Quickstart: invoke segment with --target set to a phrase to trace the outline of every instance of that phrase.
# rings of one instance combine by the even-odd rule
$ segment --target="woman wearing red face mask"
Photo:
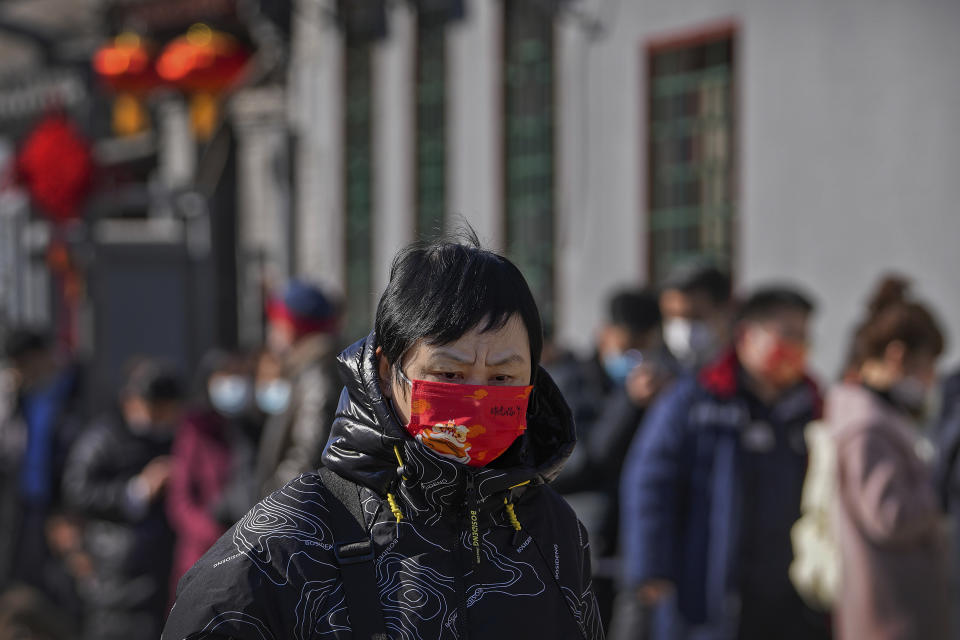
[[[407,247],[397,255],[376,313],[375,331],[340,354],[339,369],[345,386],[318,473],[302,475],[260,503],[214,546],[181,581],[177,601],[164,633],[171,638],[489,638],[600,639],[603,634],[591,585],[588,540],[571,509],[549,485],[573,449],[575,434],[570,412],[555,385],[538,365],[543,341],[539,315],[531,293],[519,270],[505,258],[480,248],[474,237]]]
[[[840,640],[867,638],[882,640],[935,640],[951,638],[947,572],[949,557],[943,522],[918,427],[922,424],[928,395],[934,384],[936,359],[943,351],[944,341],[941,330],[927,307],[909,299],[906,281],[893,278],[883,282],[870,305],[867,317],[856,332],[852,351],[859,366],[855,379],[832,390],[826,412],[837,445],[837,490],[834,523],[841,562],[841,585],[836,606]]]

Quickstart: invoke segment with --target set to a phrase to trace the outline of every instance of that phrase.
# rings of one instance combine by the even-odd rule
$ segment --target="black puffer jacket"
[[[94,578],[81,585],[81,595],[85,602],[85,638],[107,639],[118,638],[134,639],[155,637],[161,625],[169,597],[169,585],[174,537],[166,518],[162,495],[147,505],[131,500],[128,489],[129,482],[153,460],[170,454],[171,438],[134,434],[118,415],[105,417],[88,428],[71,452],[64,474],[64,491],[66,504],[85,518],[84,545],[95,567]]]
[[[340,354],[340,369],[346,385],[323,459],[325,467],[358,484],[374,548],[379,600],[391,639],[476,638],[563,638],[592,640],[603,637],[591,584],[587,536],[569,506],[548,486],[573,448],[575,438],[569,410],[547,374],[539,372],[531,398],[527,433],[491,467],[474,469],[443,459],[417,444],[398,423],[378,387],[372,335]],[[177,601],[163,635],[166,640],[189,638],[352,638],[342,586],[331,548],[332,536],[326,515],[331,498],[321,488],[318,474],[305,474],[258,504],[208,552],[180,582]],[[466,513],[468,487],[473,486],[480,513],[481,563],[475,565]],[[521,530],[517,532],[505,507],[512,501]],[[393,496],[403,518],[397,521],[386,496]],[[397,455],[401,456],[406,480],[399,478]]]

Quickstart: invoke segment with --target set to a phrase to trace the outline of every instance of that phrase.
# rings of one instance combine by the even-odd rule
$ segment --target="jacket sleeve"
[[[601,416],[587,438],[585,445],[593,473],[615,480],[619,479],[622,470],[623,452],[628,449],[644,416],[644,409],[634,404],[624,388],[612,394]]]
[[[931,478],[924,474],[913,473],[902,464],[904,452],[885,435],[865,430],[842,442],[838,454],[839,491],[843,507],[866,535],[878,544],[898,544],[909,543],[927,536],[938,526],[940,515]]]
[[[589,540],[587,530],[578,519],[577,524],[580,543],[580,573],[582,587],[581,591],[585,610],[582,621],[583,634],[587,640],[603,640],[604,636],[603,626],[596,597],[592,585],[592,570]]]
[[[635,587],[654,579],[676,581],[675,546],[680,536],[678,510],[683,502],[684,468],[682,457],[684,443],[686,412],[693,383],[682,382],[674,386],[652,406],[643,425],[631,444],[624,466],[621,483],[621,541],[623,546],[626,585]]]
[[[171,474],[167,491],[167,513],[171,526],[179,535],[195,540],[216,540],[223,532],[224,527],[212,517],[205,506],[197,501],[193,485],[194,481],[191,470],[199,468],[203,465],[201,440],[196,426],[188,420],[178,432],[173,444]]]
[[[103,426],[95,426],[80,438],[68,457],[63,476],[63,493],[66,504],[84,515],[103,519],[134,522],[142,519],[146,512],[145,505],[138,501],[130,490],[131,477],[126,475],[119,477],[109,471],[115,458],[119,453],[112,442],[112,435]]]

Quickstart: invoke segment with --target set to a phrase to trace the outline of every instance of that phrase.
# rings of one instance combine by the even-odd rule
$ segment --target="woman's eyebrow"
[[[472,358],[456,351],[442,348],[439,348],[428,360],[428,364],[432,364],[439,360],[450,360],[462,364],[466,364],[470,365],[474,364],[476,358],[474,355]]]
[[[493,367],[506,365],[507,364],[526,364],[522,356],[516,353],[512,353],[493,361],[487,361],[487,366]]]

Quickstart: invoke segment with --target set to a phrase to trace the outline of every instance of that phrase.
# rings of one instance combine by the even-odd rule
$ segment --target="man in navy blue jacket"
[[[622,535],[627,583],[646,604],[659,605],[654,637],[720,640],[815,638],[825,633],[826,622],[805,607],[789,582],[788,570],[792,557],[790,529],[800,515],[800,497],[807,464],[803,428],[820,414],[820,397],[815,384],[805,373],[809,318],[814,305],[800,293],[783,287],[758,290],[740,310],[733,349],[694,378],[681,380],[655,403],[629,453],[622,481]]]

